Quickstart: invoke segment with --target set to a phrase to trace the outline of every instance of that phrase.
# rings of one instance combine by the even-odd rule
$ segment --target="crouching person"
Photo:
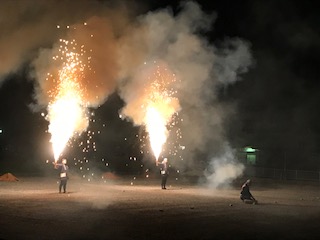
[[[249,178],[242,186],[241,192],[240,194],[240,198],[244,203],[251,204],[257,204],[258,202],[253,196],[250,191],[251,180]]]

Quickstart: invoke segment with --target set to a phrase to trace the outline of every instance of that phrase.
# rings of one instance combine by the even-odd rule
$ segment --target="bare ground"
[[[87,182],[77,179],[70,179],[68,186],[68,193],[59,195],[56,179],[48,178],[25,178],[18,182],[0,182],[0,239],[113,239],[146,239],[150,240],[167,239],[269,239],[320,239],[320,185],[314,184],[308,184],[262,183],[252,186],[252,191],[259,201],[259,205],[250,205],[242,203],[239,199],[239,187],[222,190],[212,190],[192,184],[171,181],[167,190],[160,190],[159,180],[136,180],[132,186],[130,179],[109,180],[105,183],[101,181]]]

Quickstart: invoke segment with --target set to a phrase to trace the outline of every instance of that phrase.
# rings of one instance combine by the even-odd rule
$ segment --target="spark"
[[[46,118],[49,122],[48,132],[52,135],[50,141],[52,144],[53,152],[55,161],[57,161],[71,137],[78,133],[85,131],[89,123],[89,118],[88,116],[86,102],[84,98],[85,94],[85,90],[81,84],[81,80],[85,78],[84,73],[86,66],[81,60],[82,54],[76,51],[75,47],[71,47],[76,45],[76,40],[69,41],[60,39],[61,44],[58,50],[62,56],[53,59],[56,61],[62,61],[60,70],[59,70],[56,78],[53,74],[48,74],[52,81],[56,83],[56,88],[49,91],[52,100],[49,102],[48,111]]]
[[[180,111],[180,107],[179,100],[175,96],[177,92],[170,86],[177,81],[176,76],[169,69],[169,68],[162,64],[157,64],[155,70],[149,78],[150,82],[152,83],[149,89],[147,89],[147,102],[145,108],[146,112],[145,117],[145,121],[146,129],[149,135],[150,144],[155,158],[157,162],[169,135],[169,129],[171,124],[174,124],[173,118],[174,114]]]

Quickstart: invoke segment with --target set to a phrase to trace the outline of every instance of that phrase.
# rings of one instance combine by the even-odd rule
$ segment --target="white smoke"
[[[207,180],[207,184],[209,188],[217,188],[229,186],[233,180],[242,175],[244,169],[244,165],[238,162],[237,162],[234,151],[227,145],[226,145],[223,151],[220,156],[213,157],[205,173]]]
[[[59,37],[60,34],[68,29],[58,29],[54,26],[59,25],[63,26],[75,24],[80,19],[85,19],[92,14],[100,13],[98,2],[82,0],[76,1],[35,0],[21,1],[1,0],[0,15],[0,27],[1,31],[0,40],[0,56],[1,60],[0,69],[0,84],[4,79],[7,74],[17,71],[23,65],[33,60],[40,48],[50,47]]]
[[[222,149],[226,140],[224,135],[223,122],[233,108],[224,106],[218,101],[216,91],[219,86],[233,83],[238,80],[240,75],[246,72],[252,63],[249,43],[238,38],[226,40],[222,47],[218,47],[208,42],[205,36],[212,28],[216,15],[204,13],[199,4],[193,1],[187,1],[182,3],[176,15],[169,7],[132,18],[136,14],[131,11],[133,3],[129,1],[124,1],[115,6],[98,1],[50,1],[32,0],[15,2],[7,1],[3,2],[0,9],[0,26],[4,34],[0,35],[0,59],[6,59],[5,63],[0,65],[0,78],[11,72],[16,71],[24,62],[33,62],[36,91],[35,96],[38,105],[45,106],[48,102],[47,90],[52,87],[45,79],[45,75],[51,71],[56,71],[55,66],[50,64],[53,52],[60,37],[76,38],[93,50],[92,57],[92,64],[97,74],[88,75],[84,84],[89,88],[89,106],[97,107],[105,102],[111,93],[117,90],[127,106],[122,111],[129,111],[129,117],[133,123],[139,125],[139,104],[141,100],[141,94],[148,78],[141,78],[141,71],[146,63],[164,62],[176,76],[179,80],[174,87],[177,91],[181,107],[180,115],[183,120],[182,127],[185,161],[181,162],[174,162],[181,167],[194,166],[199,163],[194,157],[196,152],[208,152],[213,156]],[[240,174],[243,169],[230,155],[231,150],[227,149],[223,155],[211,159],[210,168],[215,172],[207,178],[217,186],[225,182],[229,182]],[[92,31],[95,38],[86,38]],[[64,26],[63,30],[55,28],[57,25]],[[83,26],[84,21],[88,23],[87,27]]]
[[[175,86],[178,91],[178,96],[182,109],[180,115],[183,119],[182,129],[183,137],[183,143],[186,147],[184,162],[172,160],[180,169],[187,168],[196,169],[199,161],[194,156],[197,151],[206,151],[213,155],[224,149],[224,155],[210,159],[210,168],[214,168],[214,174],[207,177],[212,186],[218,186],[239,176],[243,170],[243,166],[238,164],[231,153],[231,149],[223,147],[226,141],[224,136],[223,121],[228,116],[228,112],[232,111],[232,106],[225,107],[216,99],[217,86],[231,84],[239,80],[241,74],[247,72],[252,60],[249,43],[239,38],[227,39],[219,48],[208,43],[201,33],[205,33],[211,28],[215,18],[214,14],[208,15],[201,10],[201,6],[194,2],[189,2],[182,3],[180,12],[175,16],[169,8],[149,13],[141,17],[129,36],[123,43],[121,54],[123,54],[122,59],[126,59],[127,53],[134,56],[134,61],[127,60],[122,62],[122,75],[125,80],[120,86],[120,94],[127,104],[123,110],[135,124],[140,125],[139,107],[143,98],[142,89],[147,78],[141,76],[141,69],[147,61],[164,61],[181,81]]]
[[[240,74],[247,72],[249,67],[252,66],[253,60],[250,51],[250,44],[242,39],[236,38],[231,39],[227,38],[223,43],[221,48],[215,48],[216,61],[215,64],[215,73],[218,81],[224,84],[229,84],[234,82],[240,79]]]

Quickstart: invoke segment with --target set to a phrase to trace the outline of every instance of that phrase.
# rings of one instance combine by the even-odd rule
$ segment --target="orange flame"
[[[150,140],[151,147],[155,156],[156,160],[158,159],[161,152],[163,146],[166,141],[167,137],[166,121],[158,110],[153,107],[148,107],[146,115],[146,125]]]
[[[75,133],[84,131],[88,126],[89,121],[86,112],[86,107],[83,98],[83,90],[79,81],[83,76],[84,65],[79,59],[80,54],[68,50],[68,41],[60,40],[66,44],[60,47],[59,51],[65,56],[60,58],[64,60],[62,67],[59,71],[56,90],[53,94],[53,101],[50,102],[48,106],[48,114],[45,118],[50,122],[48,131],[51,133],[51,140],[55,161],[57,161],[69,140]]]
[[[176,93],[170,88],[170,84],[176,81],[175,75],[170,72],[168,68],[163,65],[157,65],[157,68],[153,75],[153,81],[151,85],[151,89],[148,89],[148,98],[147,102],[144,122],[146,126],[147,131],[149,135],[150,143],[152,150],[157,161],[163,149],[163,147],[167,140],[169,133],[167,127],[171,122],[173,114],[180,110],[179,100],[172,96]]]

